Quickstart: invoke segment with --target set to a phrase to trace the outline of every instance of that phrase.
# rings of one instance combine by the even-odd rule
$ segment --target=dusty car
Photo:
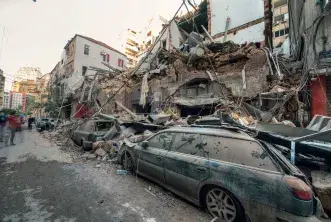
[[[296,221],[300,222],[311,221],[320,221],[315,217],[317,202],[309,182],[306,177],[271,145],[256,140],[240,130],[221,128],[180,127],[168,129],[155,134],[145,141],[137,143],[124,142],[119,151],[118,159],[125,169],[133,171],[163,186],[171,191],[197,205],[206,207],[212,216],[228,221]]]
[[[115,123],[111,120],[89,120],[81,125],[73,132],[72,139],[76,144],[82,146],[83,149],[87,151],[92,149],[92,147],[93,143],[97,141],[101,141],[102,139]]]
[[[49,130],[50,128],[50,119],[48,118],[41,118],[40,120],[39,118],[36,124],[37,131],[41,132],[41,131],[45,130]]]

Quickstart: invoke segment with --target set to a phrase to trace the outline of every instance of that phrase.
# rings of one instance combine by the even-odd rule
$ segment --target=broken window
[[[285,30],[283,29],[281,30],[280,31],[280,36],[284,36],[285,34]]]
[[[89,50],[90,46],[86,44],[84,46],[84,53],[85,55],[89,55]]]
[[[204,147],[202,143],[201,138],[199,134],[179,133],[177,133],[173,144],[171,148],[171,151],[198,156],[204,157],[205,155],[204,151]]]
[[[285,30],[285,34],[289,34],[289,28],[286,28]]]
[[[87,71],[87,67],[85,66],[83,66],[82,69],[82,75],[84,76],[85,75]]]
[[[163,149],[169,149],[169,145],[170,146],[175,134],[173,133],[167,132],[163,132],[165,133],[161,133],[151,138],[148,142],[149,147]]]
[[[279,37],[279,31],[275,31],[274,35],[275,37]]]
[[[163,49],[166,49],[166,39],[162,41],[162,45]]]
[[[275,165],[270,158],[268,154],[257,142],[223,137],[207,135],[202,135],[203,144],[205,144],[205,150],[208,154],[211,159],[219,160],[238,164],[248,166],[274,171],[279,171]]]

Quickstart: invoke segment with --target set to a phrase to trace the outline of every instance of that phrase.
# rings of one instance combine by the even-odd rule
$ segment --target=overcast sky
[[[7,79],[6,86],[7,90],[12,80],[15,73],[20,67],[28,66],[41,68],[42,73],[49,73],[55,65],[60,59],[63,48],[69,39],[76,34],[81,34],[94,38],[120,50],[123,43],[123,33],[129,28],[138,30],[144,27],[152,16],[159,14],[168,19],[173,15],[181,4],[182,0],[122,0],[118,1],[112,0],[37,0],[36,3],[31,0],[0,0],[0,67],[4,72]]]

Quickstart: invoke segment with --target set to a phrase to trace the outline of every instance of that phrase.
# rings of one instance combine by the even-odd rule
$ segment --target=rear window
[[[210,158],[234,163],[273,171],[279,171],[275,165],[270,158],[267,152],[256,142],[230,138],[221,137],[205,135],[201,135],[202,142],[205,146],[205,150]]]
[[[95,123],[96,127],[96,131],[102,131],[109,130],[113,125],[113,123],[111,122],[97,122]]]

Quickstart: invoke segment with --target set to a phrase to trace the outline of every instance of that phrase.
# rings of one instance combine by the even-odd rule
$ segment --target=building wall
[[[15,74],[15,81],[30,80],[36,80],[36,78],[39,78],[42,74],[40,70],[40,68],[28,67],[21,67]]]
[[[324,11],[324,7],[319,4],[316,4],[317,0],[289,0],[289,5],[290,19],[291,23],[290,28],[291,54],[299,59],[302,49],[308,49],[307,53],[307,64],[309,69],[315,66],[319,59],[318,54],[322,51],[331,51],[331,16],[330,14],[323,19],[322,22],[317,22],[319,18],[322,13],[322,8]]]
[[[83,73],[83,66],[88,67],[92,66],[101,69],[108,70],[107,66],[102,64],[103,60],[101,53],[102,52],[110,55],[109,62],[110,66],[120,70],[125,68],[127,64],[126,56],[122,54],[105,47],[93,42],[79,36],[76,36],[74,40],[75,49],[73,65],[73,72],[69,73],[65,73],[66,80],[64,81],[67,85],[67,91],[73,91],[80,87],[84,80]],[[89,45],[89,55],[84,55],[84,49],[85,45]],[[96,72],[88,70],[85,75],[89,75],[93,76]],[[118,59],[123,60],[123,68],[119,66]],[[63,55],[63,59],[68,59],[69,56]]]
[[[211,34],[212,36],[225,31],[226,24],[226,20],[229,16],[231,20],[230,22],[229,29],[231,29],[242,25],[254,20],[264,17],[264,8],[263,1],[259,0],[230,0],[232,1],[226,0],[209,0],[210,4],[211,14]]]

